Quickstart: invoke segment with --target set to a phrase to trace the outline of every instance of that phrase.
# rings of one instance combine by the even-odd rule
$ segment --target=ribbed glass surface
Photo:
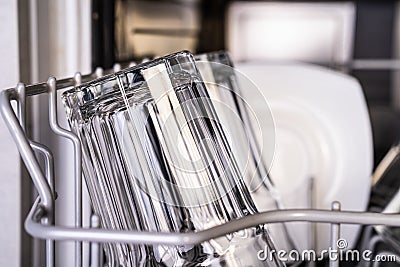
[[[199,231],[257,212],[247,187],[243,181],[243,175],[214,107],[197,70],[193,57],[187,52],[180,52],[142,64],[82,85],[64,93],[63,98],[72,130],[80,137],[83,149],[83,170],[94,210],[100,216],[102,228],[113,229],[172,232]],[[258,261],[257,252],[273,245],[264,226],[259,226],[192,246],[148,246],[125,244],[105,244],[107,261],[110,266],[280,266],[278,261]]]
[[[262,211],[280,209],[284,208],[280,195],[269,174],[269,169],[272,163],[275,145],[275,130],[273,117],[265,97],[254,83],[243,74],[236,70],[227,52],[223,51],[218,51],[195,56],[196,64],[203,79],[213,105],[218,114],[219,120],[230,140],[231,148],[233,150],[243,177],[244,182],[254,198],[256,207]],[[285,224],[274,224],[270,227],[273,239],[277,241],[278,248],[288,250],[297,249]],[[257,99],[259,106],[263,106],[263,117],[257,116],[252,106],[254,99],[249,99],[249,96]],[[261,119],[263,125],[270,125],[263,128],[259,125]],[[245,89],[251,93],[245,94]]]

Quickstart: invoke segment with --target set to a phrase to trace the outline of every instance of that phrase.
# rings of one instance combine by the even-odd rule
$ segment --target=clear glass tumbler
[[[230,141],[231,148],[235,153],[239,168],[245,183],[252,194],[256,207],[261,211],[278,209],[282,209],[283,205],[281,197],[274,184],[269,174],[269,169],[272,163],[275,144],[274,133],[274,123],[272,114],[268,106],[267,100],[254,84],[243,74],[235,70],[232,62],[227,52],[223,51],[216,51],[195,56],[197,66],[207,89],[211,100],[219,116],[219,120],[225,129],[225,133]],[[276,243],[278,249],[283,249],[289,251],[297,248],[285,224],[275,224],[270,226],[272,236]],[[258,98],[259,103],[264,104],[264,116],[261,118],[257,117],[251,105],[250,100],[241,90],[251,90],[253,98]],[[269,129],[262,129],[258,121],[263,120],[263,125],[270,125]],[[241,82],[245,81],[247,88],[241,88]]]
[[[102,227],[107,229],[176,232],[200,231],[257,212],[248,190],[244,183],[236,159],[217,114],[198,72],[193,56],[188,52],[179,52],[118,72],[79,86],[64,93],[63,98],[72,130],[79,136],[83,149],[83,169],[94,211],[100,216]],[[282,266],[281,262],[275,258],[260,261],[257,256],[260,250],[275,249],[265,226],[258,226],[192,246],[179,246],[171,247],[160,245],[104,244],[108,266]]]

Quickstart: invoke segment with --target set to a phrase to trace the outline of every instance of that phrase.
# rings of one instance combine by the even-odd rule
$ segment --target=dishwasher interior
[[[54,35],[63,24],[41,30],[42,23],[53,21],[58,12],[49,12],[45,22],[36,17],[36,42],[38,68],[32,72],[30,81],[2,91],[0,97],[1,114],[23,161],[21,180],[32,180],[32,185],[25,186],[26,202],[21,221],[26,232],[21,245],[27,256],[21,260],[21,266],[305,266],[397,266],[400,261],[399,226],[399,125],[397,75],[400,65],[397,55],[397,1],[383,4],[352,2],[187,1],[120,1],[92,1],[85,10],[80,3],[66,4],[78,19],[74,49],[43,64],[40,60],[45,50],[56,53],[59,35]],[[98,172],[91,178],[90,170],[96,166],[112,178],[117,169],[125,169],[148,180],[157,170],[168,166],[177,186],[188,186],[186,178],[202,176],[214,181],[209,173],[231,172],[248,166],[241,159],[246,141],[251,157],[259,157],[255,172],[264,173],[264,181],[244,181],[257,211],[253,212],[240,188],[228,192],[223,206],[206,211],[220,215],[216,223],[207,216],[191,221],[185,217],[186,227],[170,228],[168,220],[187,214],[194,218],[203,212],[196,191],[181,194],[178,200],[161,200],[168,208],[154,204],[160,195],[168,195],[170,184],[159,192],[157,188],[144,190],[150,201],[118,200],[119,184],[110,183],[110,202],[98,200],[108,194],[103,192],[97,196],[93,192],[104,190],[89,179],[101,180]],[[86,143],[93,131],[104,138],[110,129],[124,141],[121,153],[124,164],[115,160],[94,162],[94,157],[108,158],[103,154],[114,146],[111,142],[93,152]],[[175,146],[182,162],[193,157],[203,160],[213,151],[222,162],[220,167],[191,165],[195,173],[179,174],[185,168],[174,163]],[[130,95],[129,90],[143,90],[143,82],[159,99],[143,121],[131,107],[142,103],[141,93]],[[164,213],[166,220],[155,228],[140,223],[136,227],[127,227],[128,221],[150,212],[145,207]],[[266,246],[241,252],[240,244],[265,228]],[[170,107],[162,100],[165,93],[171,106],[181,110],[171,117],[187,126],[186,130],[165,127],[170,118],[161,114]],[[85,133],[80,112],[84,105],[90,115],[104,108],[107,115],[96,115],[99,125],[92,124]],[[146,172],[143,168],[135,169],[136,164],[144,164],[138,149],[156,150],[154,158],[143,156],[148,162],[163,161]],[[177,90],[187,71],[192,74],[188,94],[203,95],[200,103]],[[225,235],[230,242],[243,238],[236,246],[227,245],[241,261],[216,257],[228,253],[219,242]],[[60,11],[65,5],[37,3],[29,6],[31,14],[40,15],[44,7]],[[114,125],[146,125],[144,133],[132,141],[134,129],[120,130]],[[217,116],[205,121],[201,116],[188,120],[190,112],[204,112]],[[120,102],[129,112],[123,116],[109,110]],[[123,101],[108,102],[107,97],[112,93],[121,94]],[[137,211],[126,215],[118,205],[136,207]],[[90,45],[84,45],[78,34],[91,36]],[[235,213],[235,200],[248,208]],[[204,190],[205,202],[209,201],[214,189]],[[378,26],[369,22],[372,12],[379,20]],[[108,224],[104,221],[112,209],[116,212]],[[210,143],[196,137],[209,134]],[[239,96],[222,93],[226,87]],[[143,220],[147,225],[163,219]],[[181,137],[169,143],[168,135]],[[118,118],[105,123],[109,115]],[[53,41],[42,47],[46,38]],[[226,69],[216,74],[221,65]],[[232,210],[221,216],[223,209]],[[135,188],[124,185],[126,191]],[[166,125],[156,126],[161,120]],[[241,139],[243,128],[246,139]],[[84,57],[88,50],[92,56]]]

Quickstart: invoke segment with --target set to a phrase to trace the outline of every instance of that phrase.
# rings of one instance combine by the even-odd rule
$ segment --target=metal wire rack
[[[33,204],[25,222],[25,230],[34,237],[46,240],[46,267],[54,267],[54,241],[75,241],[75,267],[82,266],[82,242],[91,242],[90,262],[92,267],[102,266],[101,260],[101,243],[124,243],[170,245],[187,245],[196,244],[231,233],[247,228],[263,224],[285,222],[304,222],[327,223],[331,225],[330,245],[332,249],[337,249],[337,241],[340,236],[340,224],[378,225],[395,226],[400,227],[400,214],[389,214],[366,212],[342,211],[339,202],[333,202],[331,210],[301,209],[268,211],[231,221],[225,224],[213,227],[203,231],[184,233],[174,233],[108,230],[100,228],[99,218],[94,214],[91,218],[91,226],[87,228],[82,228],[82,195],[81,146],[78,137],[70,131],[59,126],[57,119],[57,91],[86,82],[121,69],[121,65],[116,64],[112,70],[104,70],[99,68],[93,73],[86,75],[82,75],[78,72],[72,77],[60,80],[50,77],[47,82],[33,85],[18,84],[15,88],[6,89],[0,92],[0,112],[7,126],[13,137],[20,154],[38,192],[39,196]],[[28,139],[25,126],[26,98],[47,93],[49,105],[49,123],[52,130],[55,134],[71,140],[74,147],[75,167],[75,202],[74,206],[75,216],[75,227],[66,227],[54,225],[55,202],[54,179],[54,165],[52,152],[44,145]],[[34,152],[42,155],[45,160],[44,173]],[[13,112],[12,101],[17,101],[17,111]],[[330,261],[330,266],[338,266],[338,261]]]

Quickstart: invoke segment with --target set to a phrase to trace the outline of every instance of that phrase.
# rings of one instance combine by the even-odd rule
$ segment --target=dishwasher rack
[[[33,204],[25,222],[25,230],[34,237],[46,240],[46,267],[54,267],[54,241],[75,241],[75,267],[82,266],[82,242],[91,242],[90,262],[92,267],[101,267],[101,243],[112,242],[141,244],[176,245],[189,245],[196,244],[247,228],[263,224],[285,222],[304,222],[327,223],[331,225],[330,247],[338,250],[337,241],[340,237],[340,224],[381,225],[400,227],[400,214],[389,214],[366,212],[342,211],[339,202],[333,202],[331,210],[302,209],[278,210],[263,212],[228,222],[228,223],[197,232],[181,233],[126,231],[109,230],[100,228],[100,221],[98,216],[94,214],[91,217],[91,226],[87,228],[82,228],[82,174],[81,165],[82,155],[80,142],[77,136],[70,131],[60,127],[57,120],[57,90],[66,89],[97,78],[121,69],[121,64],[116,64],[113,69],[105,71],[98,67],[95,72],[87,75],[82,75],[78,72],[72,77],[60,80],[50,77],[47,82],[33,85],[25,85],[20,83],[14,88],[6,89],[0,92],[0,112],[12,136],[39,195],[37,199]],[[68,139],[72,141],[74,147],[75,167],[74,187],[75,201],[74,205],[75,217],[74,227],[68,227],[58,226],[54,224],[55,205],[56,193],[54,189],[54,165],[52,152],[44,145],[28,139],[25,126],[26,104],[26,98],[47,93],[49,105],[49,123],[52,130],[55,134]],[[35,153],[36,152],[44,157],[44,174]],[[338,266],[340,262],[330,260],[330,266]],[[12,101],[17,102],[17,111],[13,112]]]

